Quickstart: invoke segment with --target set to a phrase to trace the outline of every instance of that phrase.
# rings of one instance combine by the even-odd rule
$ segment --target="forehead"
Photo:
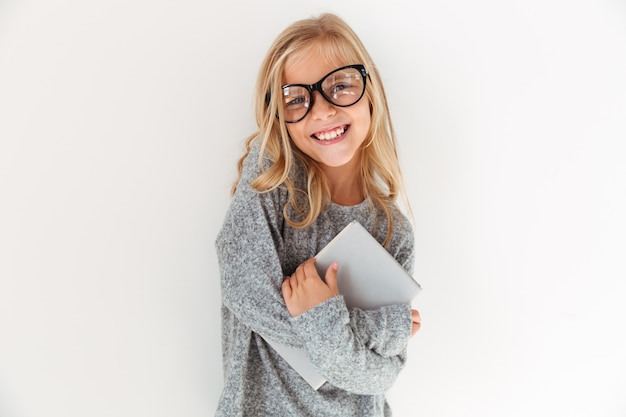
[[[292,55],[286,62],[282,77],[283,84],[292,84],[296,83],[307,84],[312,84],[318,81],[324,76],[335,69],[348,65],[356,63],[357,62],[349,62],[338,54],[323,50],[319,47],[311,47],[299,53]]]

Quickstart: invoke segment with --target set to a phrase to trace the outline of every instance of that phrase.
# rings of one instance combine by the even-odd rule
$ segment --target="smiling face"
[[[319,92],[315,91],[313,95],[314,104],[305,117],[299,122],[285,124],[291,138],[298,149],[318,163],[324,171],[332,167],[336,173],[338,168],[343,172],[353,174],[358,172],[359,165],[360,149],[368,134],[370,127],[370,117],[369,100],[365,94],[359,102],[349,107],[341,107],[335,106],[324,99]],[[283,75],[283,84],[313,84],[332,71],[344,65],[355,64],[354,62],[334,63],[330,62],[313,47],[309,52],[303,55],[298,59],[287,63]]]

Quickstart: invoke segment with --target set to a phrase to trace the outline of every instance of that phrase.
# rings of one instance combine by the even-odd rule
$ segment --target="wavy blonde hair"
[[[315,48],[331,63],[335,63],[339,66],[353,64],[364,64],[371,82],[366,83],[366,94],[370,101],[371,120],[370,129],[361,149],[361,168],[362,188],[365,196],[385,213],[388,225],[385,246],[390,242],[393,226],[391,208],[400,193],[409,213],[410,207],[407,201],[397,153],[395,136],[381,79],[376,67],[359,38],[343,20],[332,14],[323,14],[318,17],[297,21],[285,29],[272,44],[260,68],[255,91],[255,113],[259,130],[247,138],[245,152],[238,164],[239,177],[254,140],[260,137],[261,145],[259,164],[263,170],[262,161],[269,159],[272,163],[250,184],[258,192],[269,192],[281,186],[287,187],[290,198],[283,211],[286,220],[292,227],[303,228],[312,224],[330,201],[330,189],[326,178],[318,164],[298,149],[291,140],[283,119],[283,108],[279,94],[273,93],[281,90],[283,71],[288,63],[303,56]],[[304,164],[307,174],[306,190],[297,189],[289,176],[295,157]],[[299,218],[295,219],[288,215],[288,207],[292,208]],[[305,196],[306,203],[296,197],[299,193]],[[236,190],[238,179],[232,190]]]

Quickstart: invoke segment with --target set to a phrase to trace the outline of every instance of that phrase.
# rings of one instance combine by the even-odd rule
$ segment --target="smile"
[[[330,141],[335,139],[339,137],[345,133],[348,129],[349,125],[345,125],[330,130],[317,132],[311,135],[315,139],[322,141]]]

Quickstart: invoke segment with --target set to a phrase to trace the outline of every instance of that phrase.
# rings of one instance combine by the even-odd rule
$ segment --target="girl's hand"
[[[325,274],[325,283],[320,277],[315,267],[315,258],[311,258],[300,265],[292,276],[286,278],[282,285],[282,293],[288,310],[293,318],[303,313],[333,297],[339,295],[336,279],[338,264],[335,262],[330,265]]]
[[[416,310],[411,310],[412,325],[411,336],[411,337],[414,336],[421,327],[421,318],[420,313]]]

